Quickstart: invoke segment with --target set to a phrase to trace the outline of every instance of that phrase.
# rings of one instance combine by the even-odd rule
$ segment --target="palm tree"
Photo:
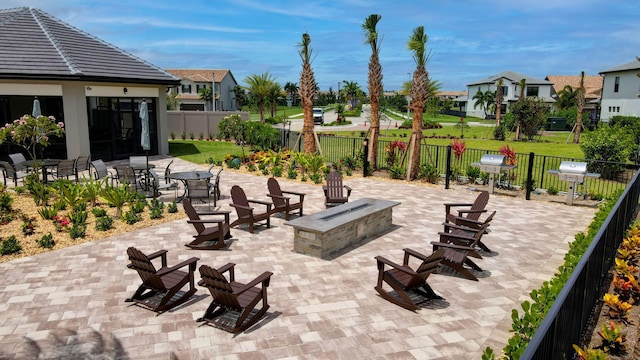
[[[371,47],[372,52],[369,63],[368,83],[368,87],[371,105],[370,134],[368,160],[370,162],[372,170],[377,170],[378,139],[380,128],[379,130],[380,119],[379,121],[380,98],[383,88],[382,81],[383,77],[381,65],[379,61],[379,55],[378,34],[376,28],[377,23],[381,20],[381,15],[375,14],[371,14],[365,20],[362,26],[366,36],[366,41]]]
[[[487,96],[490,91],[488,90],[485,92],[480,89],[476,92],[476,94],[471,98],[476,101],[474,101],[474,108],[479,108],[483,111],[485,120],[487,117]]]
[[[315,153],[316,147],[314,134],[313,109],[313,101],[315,96],[316,90],[314,74],[310,64],[312,56],[312,50],[309,46],[311,41],[309,33],[303,33],[301,42],[298,43],[299,51],[299,55],[302,61],[302,71],[300,77],[300,84],[299,93],[302,104],[304,116],[303,130],[304,142],[304,152],[308,154]]]
[[[408,41],[408,49],[412,51],[414,60],[416,63],[416,69],[413,74],[411,93],[412,105],[411,107],[414,111],[413,115],[412,134],[411,142],[409,171],[407,173],[407,179],[411,180],[415,178],[419,168],[421,137],[422,139],[423,115],[424,104],[428,97],[428,88],[429,80],[426,65],[429,59],[429,54],[426,50],[426,43],[428,39],[428,35],[424,33],[424,26],[419,26],[414,29]]]
[[[298,91],[298,85],[295,83],[291,82],[287,82],[284,87],[284,89],[288,96],[290,96],[293,105],[295,105],[296,95],[297,97]]]
[[[199,89],[199,98],[200,100],[205,101],[205,109],[206,111],[208,106],[209,108],[210,103],[213,99],[212,89],[207,87],[206,87]],[[212,103],[210,109],[212,110],[213,108]]]
[[[261,122],[264,122],[264,106],[267,98],[269,94],[271,85],[274,81],[274,79],[268,71],[260,75],[256,74],[250,75],[244,78],[244,82],[248,85],[244,88],[249,91],[255,98],[259,107],[260,117]]]
[[[236,101],[236,105],[238,110],[240,110],[245,103],[247,103],[247,97],[244,88],[240,86],[236,85],[232,90],[233,94],[234,92],[234,97]]]
[[[520,93],[518,101],[522,101],[525,97],[526,81],[525,77],[519,81]],[[515,140],[521,140],[521,126],[520,121],[516,121],[516,126],[517,124],[516,131]]]
[[[573,143],[579,143],[583,123],[582,118],[582,114],[584,106],[585,101],[585,97],[584,78],[585,74],[583,70],[581,73],[580,84],[578,89],[577,104],[577,112],[575,128],[574,139]]]
[[[270,85],[267,97],[266,99],[270,106],[270,112],[272,118],[276,115],[276,107],[278,99],[282,96],[282,89],[279,83],[278,83],[274,81]]]
[[[566,85],[563,89],[558,92],[558,98],[557,105],[558,109],[564,109],[572,107],[577,105],[578,98],[580,89],[575,89],[570,85]]]
[[[359,86],[357,82],[353,81],[354,82],[343,80],[344,87],[343,87],[342,91],[346,100],[350,103],[352,109],[356,107],[358,97],[362,91]]]
[[[503,90],[503,78],[501,78],[497,81],[496,86],[497,86],[496,95],[496,126],[500,126],[501,114],[501,108],[504,95]]]

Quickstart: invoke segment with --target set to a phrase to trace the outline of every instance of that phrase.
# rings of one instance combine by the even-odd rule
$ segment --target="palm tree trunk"
[[[411,141],[410,158],[411,160],[407,174],[407,178],[411,180],[415,179],[419,169],[420,155],[420,151],[422,135],[422,126],[423,108],[413,108],[413,120]]]
[[[584,70],[581,74],[580,86],[578,90],[577,109],[577,114],[575,128],[574,139],[573,143],[579,143],[582,128],[583,124],[582,114],[584,106],[585,100],[584,77]]]

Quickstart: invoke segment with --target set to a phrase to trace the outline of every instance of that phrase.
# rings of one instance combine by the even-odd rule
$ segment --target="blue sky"
[[[361,26],[366,16],[375,13],[383,16],[377,27],[381,38],[380,60],[383,68],[385,90],[398,90],[416,68],[411,53],[407,48],[407,40],[415,27],[424,26],[429,38],[427,45],[432,55],[427,67],[431,78],[441,82],[443,90],[466,90],[467,84],[506,70],[514,71],[539,78],[549,75],[579,75],[580,70],[595,76],[600,71],[632,61],[640,54],[640,5],[630,0],[536,0],[456,0],[343,0],[339,1],[191,0],[182,1],[142,0],[2,0],[2,8],[29,6],[40,9],[76,27],[135,55],[161,68],[230,69],[241,86],[246,76],[269,71],[282,86],[288,81],[299,83],[301,64],[296,47],[305,31],[309,33],[314,56],[312,67],[321,90],[336,89],[338,81],[356,81],[366,91],[368,62],[371,51]]]

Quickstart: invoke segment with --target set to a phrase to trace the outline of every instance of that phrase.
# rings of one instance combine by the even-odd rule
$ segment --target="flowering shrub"
[[[386,161],[389,168],[393,167],[398,161],[407,148],[407,143],[400,141],[393,141],[385,148],[386,156]]]
[[[63,216],[56,215],[53,219],[55,227],[58,232],[61,232],[67,229],[69,229],[68,228],[70,224],[70,220]]]
[[[451,145],[452,149],[457,160],[460,160],[463,154],[466,149],[466,145],[463,141],[459,141],[455,139],[453,139]]]
[[[509,145],[503,145],[499,150],[502,155],[505,156],[505,162],[507,165],[511,165],[515,166],[517,163],[517,159],[516,154],[514,149],[509,147]]]
[[[42,116],[34,117],[30,115],[24,115],[19,119],[0,127],[0,144],[7,141],[12,142],[21,146],[28,152],[32,159],[36,159],[36,145],[44,147],[50,145],[49,136],[61,136],[64,132],[64,123],[55,121],[57,120],[52,116]]]

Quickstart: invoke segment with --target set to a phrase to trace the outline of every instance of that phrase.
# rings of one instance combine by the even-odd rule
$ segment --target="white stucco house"
[[[520,81],[524,78],[526,83],[525,96],[530,97],[537,97],[550,104],[556,102],[552,97],[553,82],[518,73],[511,71],[505,71],[467,85],[468,100],[467,103],[467,116],[485,118],[485,113],[483,109],[475,106],[473,97],[480,91],[486,92],[488,90],[495,92],[497,89],[497,82],[501,77],[503,80],[503,100],[501,113],[507,113],[510,105],[518,100],[521,92],[520,85]],[[491,116],[494,114],[487,114]]]
[[[599,72],[604,77],[603,86],[601,108],[601,120],[607,122],[614,116],[640,116],[640,79],[639,75],[640,71],[640,63],[637,59],[631,62]]]

